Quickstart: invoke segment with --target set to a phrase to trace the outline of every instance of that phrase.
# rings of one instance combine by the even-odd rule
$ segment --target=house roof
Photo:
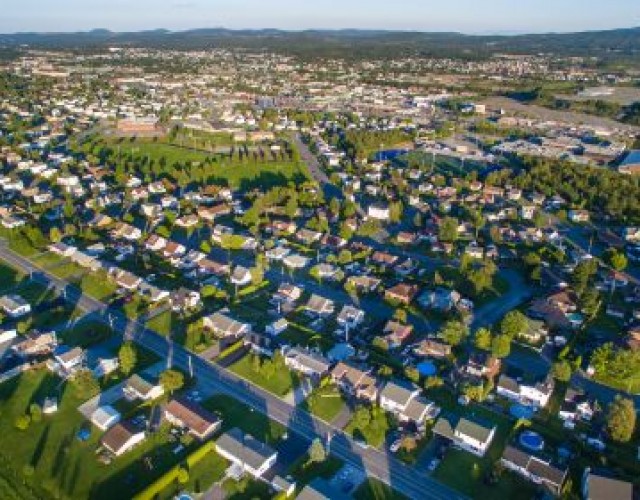
[[[259,469],[263,464],[277,453],[275,450],[268,445],[259,441],[250,435],[246,435],[238,428],[234,428],[229,431],[221,435],[216,442],[216,447],[221,450],[236,458],[243,463],[254,469]]]
[[[165,411],[179,420],[192,431],[199,435],[205,435],[209,430],[213,426],[220,422],[218,417],[201,407],[182,398],[176,397],[169,402],[165,407]]]
[[[108,430],[106,431],[101,440],[103,445],[114,453],[116,452],[126,445],[129,440],[134,436],[143,432],[137,428],[132,423],[125,421],[116,424]]]
[[[589,473],[587,477],[588,497],[591,500],[632,500],[633,496],[633,487],[632,483],[595,474]]]
[[[389,381],[385,385],[380,394],[380,397],[390,400],[402,406],[406,406],[415,395],[416,389],[413,385],[404,382]]]
[[[481,442],[486,442],[489,438],[493,430],[493,428],[486,427],[480,423],[469,420],[465,418],[461,418],[455,428],[455,432],[472,438],[477,440]]]
[[[327,481],[321,478],[316,478],[304,487],[295,500],[345,500],[350,498],[335,488]]]

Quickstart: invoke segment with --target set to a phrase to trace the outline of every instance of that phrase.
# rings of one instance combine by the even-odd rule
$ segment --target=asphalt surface
[[[188,372],[192,370],[200,385],[208,391],[227,394],[261,412],[310,442],[318,436],[326,442],[330,438],[330,452],[335,456],[356,467],[363,469],[367,476],[381,480],[409,498],[418,499],[456,499],[465,497],[450,488],[404,464],[385,451],[359,445],[345,433],[302,410],[253,385],[229,371],[212,364],[135,321],[129,319],[121,312],[110,308],[105,304],[70,287],[66,281],[34,266],[31,262],[9,250],[6,245],[0,243],[0,257],[11,265],[31,275],[32,279],[54,287],[62,293],[66,300],[107,322],[115,331],[143,346],[164,359],[169,359],[169,364]]]

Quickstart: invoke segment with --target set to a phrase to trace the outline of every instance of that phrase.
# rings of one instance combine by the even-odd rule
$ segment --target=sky
[[[346,28],[433,31],[454,31],[477,34],[500,33],[567,32],[640,26],[640,0],[18,0],[2,0],[0,11],[0,34],[29,31],[80,31],[102,28],[118,31],[133,31],[162,28],[173,30],[220,27],[235,29],[251,28],[308,29],[337,29]]]

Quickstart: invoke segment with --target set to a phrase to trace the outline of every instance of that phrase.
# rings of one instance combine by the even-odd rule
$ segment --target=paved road
[[[122,312],[111,309],[105,304],[72,288],[63,280],[35,266],[29,261],[9,250],[4,244],[0,244],[0,257],[13,266],[31,275],[34,280],[53,285],[64,292],[65,298],[91,314],[95,314],[110,324],[115,331],[147,348],[164,359],[170,359],[171,365],[192,373],[207,391],[227,394],[261,412],[270,418],[286,426],[289,430],[310,441],[317,437],[325,440],[330,437],[330,450],[334,455],[355,466],[364,469],[368,476],[377,478],[410,498],[419,499],[455,499],[464,497],[446,486],[407,466],[386,452],[360,446],[340,430],[312,416],[308,413],[251,384],[233,373],[212,364],[135,321],[129,320]]]

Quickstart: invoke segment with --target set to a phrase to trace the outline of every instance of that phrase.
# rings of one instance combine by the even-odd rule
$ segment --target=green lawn
[[[113,335],[113,331],[108,326],[100,322],[88,321],[80,323],[73,327],[64,331],[61,336],[65,344],[73,346],[79,346],[85,348],[103,341]]]
[[[273,445],[283,437],[287,428],[276,422],[271,420],[262,413],[258,411],[254,410],[233,398],[225,395],[217,395],[201,403],[205,408],[216,413],[220,414],[223,420],[222,431],[237,427],[259,440]]]
[[[0,262],[0,293],[4,293],[13,289],[23,279],[24,275],[13,268]]]
[[[308,463],[308,455],[306,454],[291,466],[288,472],[296,480],[296,486],[298,491],[313,480],[318,477],[328,480],[332,478],[344,465],[343,461],[330,455],[324,462],[316,463]]]
[[[157,500],[172,500],[176,498],[179,493],[186,491],[192,492],[197,494],[205,492],[216,482],[222,478],[227,467],[227,462],[219,455],[212,451],[207,454],[194,466],[189,469],[189,480],[186,484],[182,485],[176,482],[162,492],[157,496]]]
[[[94,428],[88,441],[81,442],[76,439],[76,432],[87,424],[76,408],[84,401],[86,396],[78,392],[78,388],[68,383],[62,384],[59,379],[45,370],[24,373],[18,377],[0,385],[0,432],[2,436],[2,448],[0,452],[0,486],[13,478],[19,477],[25,484],[25,489],[33,489],[37,497],[44,498],[108,500],[131,497],[132,493],[141,490],[181,460],[189,450],[175,456],[170,450],[176,445],[170,442],[168,432],[162,432],[151,435],[138,447],[106,466],[97,462],[95,451],[102,433]],[[42,402],[45,396],[59,396],[59,412],[50,416],[44,416],[41,422],[32,423],[27,431],[17,430],[14,425],[15,419],[26,411],[32,402]],[[23,476],[24,465],[31,465],[34,471],[33,476]]]
[[[369,478],[361,484],[356,490],[353,495],[355,500],[405,500],[406,497],[394,490],[384,483],[374,478]]]
[[[44,285],[31,281],[24,281],[11,291],[21,296],[33,306],[51,300],[55,298],[55,293]]]
[[[233,372],[268,391],[280,396],[284,396],[299,384],[299,380],[298,375],[284,367],[278,369],[268,378],[262,371],[258,372],[254,370],[251,361],[251,355],[246,355],[230,367]]]
[[[329,385],[315,389],[300,406],[314,415],[328,422],[332,422],[342,410],[345,404],[344,400],[340,392],[335,385]]]
[[[99,300],[105,300],[111,297],[117,290],[117,286],[107,277],[105,273],[100,272],[96,273],[88,272],[72,282],[74,282],[82,291],[82,292]]]
[[[205,165],[207,174],[217,182],[237,188],[241,187],[248,188],[256,186],[265,187],[279,185],[285,185],[291,181],[299,183],[309,179],[307,168],[302,162],[277,159],[279,160],[257,161],[250,159],[242,161],[236,158],[230,159],[227,155],[195,149],[187,147],[188,140],[183,147],[180,143],[170,144],[168,138],[155,140],[139,138],[132,140],[128,138],[115,140],[102,137],[90,144],[83,145],[81,149],[86,153],[91,152],[97,155],[104,146],[111,148],[113,161],[117,161],[117,148],[122,156],[132,155],[138,161],[151,161],[158,167],[162,161],[168,166],[193,162]],[[210,159],[212,163],[205,163]]]
[[[497,429],[493,442],[484,457],[480,458],[468,452],[451,448],[446,454],[444,459],[434,473],[435,478],[469,496],[476,498],[531,498],[534,491],[526,481],[514,475],[505,473],[497,485],[489,485],[485,482],[485,478],[492,469],[494,463],[498,461],[511,434],[513,427],[512,420],[502,415],[497,414],[477,405],[472,405],[464,409],[464,415],[470,418],[477,418],[487,423],[496,425]]]

